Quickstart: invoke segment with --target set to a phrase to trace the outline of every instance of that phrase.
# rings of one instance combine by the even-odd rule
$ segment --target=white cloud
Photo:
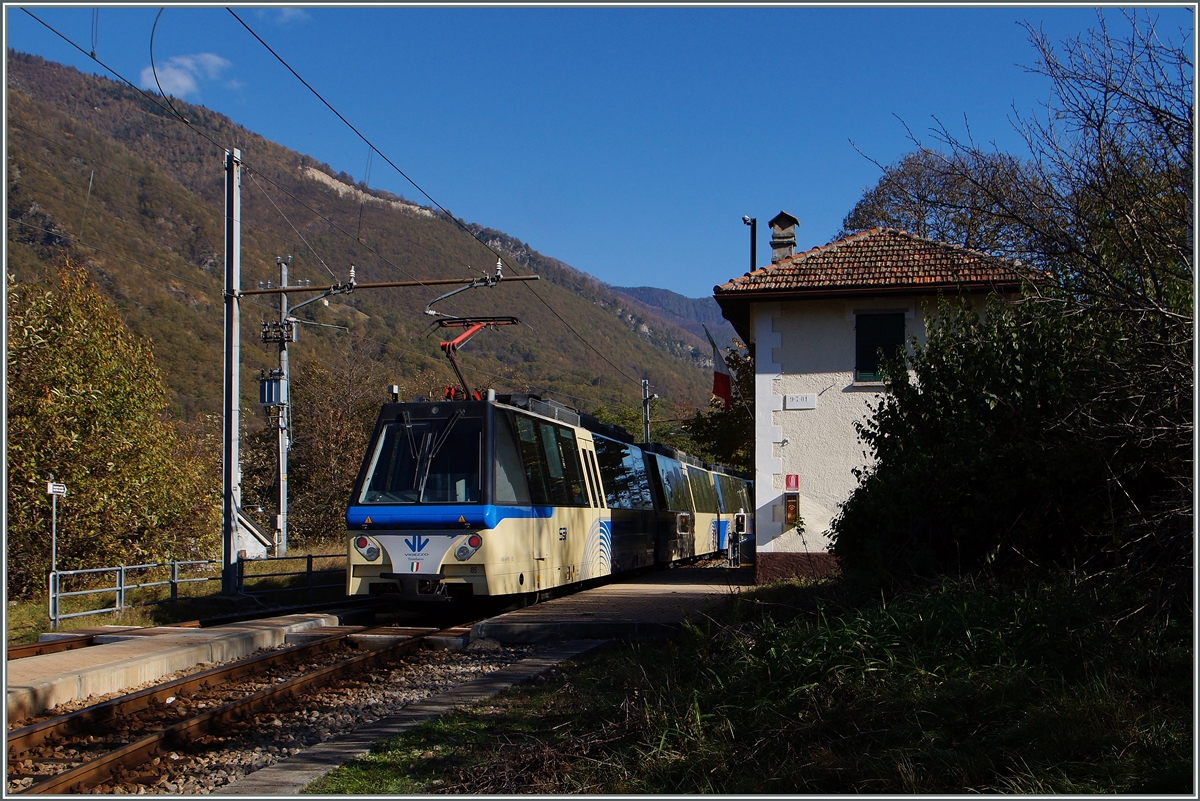
[[[144,68],[140,75],[140,86],[145,89],[158,89],[160,84],[163,93],[182,98],[199,91],[198,79],[214,80],[219,77],[220,73],[231,65],[230,61],[211,53],[203,53],[190,55],[175,56],[157,65],[157,83],[154,70],[150,67]]]
[[[291,7],[283,7],[278,9],[266,10],[259,10],[256,15],[261,19],[270,19],[277,24],[286,24],[294,22],[306,22],[311,19],[310,15],[301,8]]]

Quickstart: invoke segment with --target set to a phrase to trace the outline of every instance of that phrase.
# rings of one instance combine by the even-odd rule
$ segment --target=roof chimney
[[[796,245],[795,228],[799,223],[798,219],[785,211],[781,212],[769,221],[772,234],[770,242],[772,250],[772,263],[776,263],[794,254]]]

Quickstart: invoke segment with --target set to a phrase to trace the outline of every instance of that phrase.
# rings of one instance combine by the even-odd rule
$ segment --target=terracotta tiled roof
[[[731,299],[743,294],[764,293],[798,296],[806,295],[904,292],[994,288],[998,290],[1013,290],[1019,285],[1020,264],[964,248],[915,236],[903,231],[887,228],[874,228],[837,241],[796,254],[715,287],[714,295]]]

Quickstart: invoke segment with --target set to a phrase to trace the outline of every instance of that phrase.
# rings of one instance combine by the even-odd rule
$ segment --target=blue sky
[[[1085,6],[921,7],[307,7],[233,7],[240,17],[389,158],[441,205],[463,219],[501,230],[612,285],[661,287],[698,298],[749,267],[749,233],[741,217],[759,218],[758,265],[769,262],[767,221],[782,209],[800,218],[799,248],[828,243],[861,193],[878,179],[878,169],[854,148],[886,165],[914,148],[901,121],[926,141],[936,117],[952,130],[1017,153],[1022,147],[1009,122],[1014,112],[1033,113],[1048,98],[1048,81],[1023,69],[1035,62],[1023,20],[1043,29],[1056,42],[1096,26],[1096,10]],[[152,42],[159,77],[169,94],[215,109],[259,134],[361,179],[367,177],[368,147],[328,110],[222,7],[166,7]],[[150,43],[158,7],[27,7],[85,50],[92,50],[94,18],[96,56],[126,78],[151,89]],[[107,72],[11,4],[4,9],[6,46],[103,75]],[[369,184],[426,203],[417,190],[376,155],[371,162]],[[1190,7],[1164,6],[1151,10],[1172,39],[1194,28]],[[1105,9],[1112,31],[1121,31],[1120,8]]]

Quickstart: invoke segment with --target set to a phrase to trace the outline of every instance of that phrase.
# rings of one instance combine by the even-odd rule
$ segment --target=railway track
[[[84,791],[126,776],[146,762],[155,762],[190,742],[228,728],[230,724],[265,710],[283,707],[308,692],[361,671],[395,661],[421,647],[424,639],[438,630],[387,625],[367,629],[355,628],[307,643],[231,663],[70,713],[33,723],[8,733],[8,788],[10,793],[53,794]]]
[[[66,636],[54,640],[7,646],[5,660],[12,661],[18,659],[88,647],[96,645],[94,633]],[[363,603],[359,598],[348,601],[337,601],[276,608],[269,613],[278,616],[316,611],[343,609],[342,614],[371,613],[378,611],[383,606],[378,602]],[[250,612],[233,613],[209,618],[162,624],[154,628],[205,628],[261,618],[264,614],[263,609]]]
[[[15,645],[9,645],[6,650],[6,659],[9,661],[46,654],[55,653],[87,647],[94,645],[94,634],[82,634],[74,636],[61,638],[56,640]]]

